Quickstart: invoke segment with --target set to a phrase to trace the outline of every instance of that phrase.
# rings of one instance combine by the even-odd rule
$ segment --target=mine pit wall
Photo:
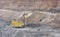
[[[0,8],[3,9],[16,10],[47,10],[56,9],[60,9],[60,0],[0,0]]]

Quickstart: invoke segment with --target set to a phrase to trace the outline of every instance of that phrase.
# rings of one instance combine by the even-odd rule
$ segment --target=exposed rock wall
[[[56,9],[60,9],[60,0],[0,0],[0,8],[5,9],[6,9],[19,10],[47,10]]]

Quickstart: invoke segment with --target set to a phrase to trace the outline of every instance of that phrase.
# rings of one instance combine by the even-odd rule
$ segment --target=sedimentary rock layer
[[[0,0],[0,8],[5,9],[6,9],[19,10],[37,10],[35,9],[40,10],[45,10],[56,9],[60,9],[60,0]]]

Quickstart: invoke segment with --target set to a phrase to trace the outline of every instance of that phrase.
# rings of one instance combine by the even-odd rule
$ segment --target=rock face
[[[46,14],[45,12],[33,12],[33,14],[29,17],[25,19],[25,23],[27,23],[27,24],[35,24],[38,25],[38,24],[45,24],[48,25],[50,28],[59,28],[60,27],[60,21],[59,20],[60,20],[60,13],[49,13],[48,11]],[[48,13],[49,13],[49,14]]]
[[[60,4],[60,0],[0,0],[1,1],[0,4],[0,8],[7,9],[8,9],[12,10],[10,9],[15,10],[47,10],[56,9],[60,9],[60,5],[58,4]]]
[[[53,21],[52,19],[52,21],[48,23],[48,25],[54,28],[60,28],[60,20],[59,22],[60,18],[60,14],[57,14],[54,19]]]

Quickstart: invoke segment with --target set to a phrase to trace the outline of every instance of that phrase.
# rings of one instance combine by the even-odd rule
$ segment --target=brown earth
[[[25,10],[23,9],[27,10],[31,10],[35,9],[46,10],[55,9],[57,9],[55,8],[60,9],[60,0],[0,0],[0,8],[4,9],[8,9],[19,10]]]

